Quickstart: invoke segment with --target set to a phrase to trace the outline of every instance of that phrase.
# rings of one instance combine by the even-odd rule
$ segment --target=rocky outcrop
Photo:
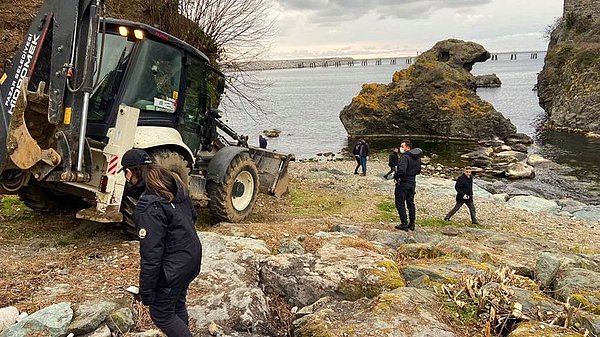
[[[576,131],[596,133],[600,132],[600,80],[600,36],[598,32],[600,28],[600,21],[582,13],[580,9],[574,8],[566,14],[552,32],[543,70],[538,76],[538,94],[540,106],[545,110],[548,115],[547,127],[561,131]]]
[[[475,78],[470,72],[474,63],[486,61],[491,55],[479,44],[452,39],[439,42],[431,49],[418,57],[415,64],[394,74],[390,84],[364,84],[361,92],[340,112],[340,118],[349,135],[353,136],[381,134],[421,135],[431,137],[466,139],[482,139],[494,136],[505,138],[516,132],[516,127],[490,104],[480,99],[476,92]]]
[[[487,75],[481,75],[475,76],[476,86],[479,88],[483,87],[487,87],[494,88],[501,87],[502,83],[499,77],[495,74],[491,74]]]
[[[452,337],[458,335],[438,317],[440,304],[435,292],[413,288],[399,288],[391,292],[384,293],[373,299],[362,298],[356,301],[335,301],[328,297],[311,307],[311,313],[294,321],[295,332],[293,336],[300,337],[325,336],[387,336],[391,337],[418,336]]]
[[[20,337],[35,336],[58,337],[63,337],[67,335],[68,327],[73,315],[70,303],[65,302],[56,304],[36,312],[31,315],[26,317],[16,324],[9,327],[0,334],[1,337]]]

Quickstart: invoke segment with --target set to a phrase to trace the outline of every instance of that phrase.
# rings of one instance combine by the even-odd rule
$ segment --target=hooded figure
[[[200,272],[202,249],[195,227],[197,216],[188,192],[180,178],[165,168],[154,164],[146,152],[139,149],[131,149],[124,154],[121,162],[126,181],[135,187],[144,184],[143,192],[140,196],[133,215],[140,242],[140,257],[139,294],[143,304],[148,305],[152,321],[169,337],[191,337],[192,335],[188,327],[189,321],[186,305],[186,296],[189,285]]]
[[[400,152],[402,153],[394,175],[394,179],[396,183],[395,190],[395,203],[401,222],[394,228],[406,231],[415,229],[416,209],[414,202],[414,198],[416,185],[416,175],[420,174],[421,170],[421,160],[422,150],[419,148],[412,149],[411,141],[407,140],[401,143]],[[408,207],[408,218],[406,211]]]

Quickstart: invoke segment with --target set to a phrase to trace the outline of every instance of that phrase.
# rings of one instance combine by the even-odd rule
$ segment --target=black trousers
[[[355,159],[357,163],[357,165],[354,171],[354,173],[358,173],[358,169],[362,166],[362,164],[361,160],[359,156],[355,155]]]
[[[414,201],[415,191],[415,183],[410,183],[402,182],[396,184],[395,189],[395,204],[403,227],[414,226],[415,221],[416,217],[416,210]],[[408,207],[408,218],[406,210]]]
[[[449,213],[446,215],[445,219],[450,219],[462,206],[465,203],[468,208],[470,213],[472,223],[477,223],[476,212],[475,207],[473,201],[469,199],[469,201],[457,201],[453,209],[451,209]]]
[[[169,337],[193,337],[188,327],[189,319],[186,304],[186,298],[188,286],[182,288],[167,288],[158,290],[154,301],[150,306],[150,316],[155,325],[164,333]]]

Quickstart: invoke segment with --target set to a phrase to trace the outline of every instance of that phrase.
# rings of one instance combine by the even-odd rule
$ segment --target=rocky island
[[[480,140],[496,137],[504,139],[516,132],[515,126],[489,103],[480,99],[476,92],[476,79],[470,72],[474,63],[483,62],[490,58],[490,53],[477,43],[452,39],[439,42],[430,50],[420,55],[411,67],[395,72],[390,84],[364,84],[361,91],[340,113],[340,119],[351,137],[373,135],[402,135],[421,136],[432,138]]]

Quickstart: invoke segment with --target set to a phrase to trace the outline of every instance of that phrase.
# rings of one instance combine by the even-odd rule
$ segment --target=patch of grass
[[[346,207],[350,205],[350,201],[345,197],[341,195],[324,192],[296,189],[291,191],[290,196],[290,202],[291,208],[290,213],[297,215],[312,216],[321,216],[327,214],[329,215],[342,213],[342,210]]]
[[[15,220],[28,220],[34,218],[34,213],[30,209],[26,207],[18,197],[14,196],[6,196],[1,199],[0,216],[2,220],[6,219]]]
[[[474,326],[479,322],[478,313],[478,309],[476,305],[470,304],[466,304],[462,307],[460,307],[453,302],[444,302],[444,308],[447,313],[451,317],[455,320],[462,325],[470,326]]]
[[[381,201],[376,205],[377,209],[377,213],[374,218],[375,221],[392,222],[398,222],[398,214],[393,200],[386,199]]]

